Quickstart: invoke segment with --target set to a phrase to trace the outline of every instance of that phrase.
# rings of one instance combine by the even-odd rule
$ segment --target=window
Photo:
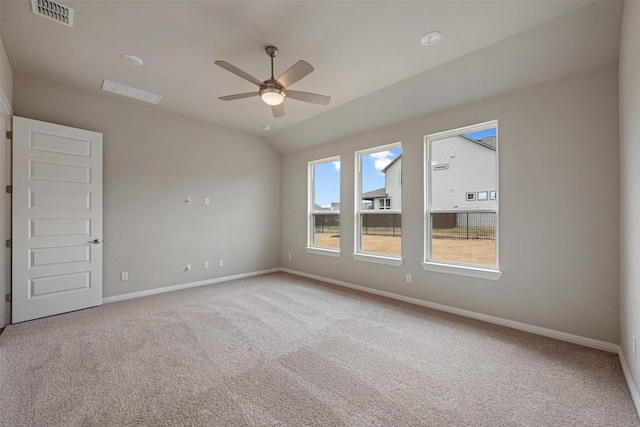
[[[310,252],[338,256],[340,248],[340,156],[309,162],[308,167],[309,182],[308,187],[309,200],[308,229],[308,245],[307,250]]]
[[[497,188],[498,159],[497,152],[498,148],[497,121],[478,125],[425,137],[425,194],[425,269],[451,272],[473,276],[495,279],[499,278],[497,237],[498,217],[497,191],[484,190],[488,188]],[[464,272],[455,269],[443,270],[442,266],[463,268]],[[478,275],[471,270],[481,271]]]
[[[377,262],[393,265],[401,265],[401,202],[402,198],[401,189],[402,150],[400,142],[367,150],[356,152],[356,199],[355,203],[356,211],[355,253],[354,258],[358,260]]]

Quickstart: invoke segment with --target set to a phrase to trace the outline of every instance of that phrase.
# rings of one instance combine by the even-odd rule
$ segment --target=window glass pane
[[[430,141],[429,148],[430,160],[429,169],[429,211],[426,221],[431,226],[430,259],[436,261],[491,266],[497,266],[496,227],[497,215],[495,211],[497,207],[497,156],[496,127],[461,134]],[[439,212],[443,210],[456,211],[451,213]]]
[[[323,248],[336,249],[340,249],[340,220],[339,216],[340,206],[340,160],[336,159],[319,163],[311,163],[313,180],[312,185],[313,197],[312,214],[310,218],[311,238],[310,246]]]
[[[496,266],[496,212],[462,212],[460,213],[431,213],[432,230],[431,251],[431,259],[438,261],[451,261],[460,263]]]
[[[360,245],[359,252],[397,257],[401,257],[401,217],[402,195],[401,189],[402,165],[402,150],[400,146],[371,153],[363,154],[359,156],[361,174],[360,179],[361,184],[360,199],[361,212],[367,212],[360,215]],[[375,211],[387,211],[383,214]]]
[[[313,246],[322,248],[335,249],[340,249],[340,216],[336,213],[329,213],[325,214],[313,214],[313,234],[314,242]]]
[[[496,130],[493,128],[486,131],[472,133],[445,138],[431,142],[431,170],[430,174],[431,200],[431,210],[460,208],[470,209],[495,208],[497,201],[486,196],[487,192],[496,191]]]
[[[388,209],[401,211],[401,186],[400,181],[402,165],[402,161],[401,154],[403,150],[399,147],[374,153],[365,154],[361,156],[361,200],[363,209],[368,209],[364,206],[371,206],[371,209]]]
[[[367,253],[381,254],[401,257],[401,213],[393,214],[361,214],[361,251]]]

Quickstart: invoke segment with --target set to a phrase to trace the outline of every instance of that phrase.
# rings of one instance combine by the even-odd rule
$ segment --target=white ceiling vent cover
[[[162,96],[143,90],[131,87],[123,84],[110,81],[105,79],[103,82],[102,89],[106,91],[129,97],[154,104],[158,104],[162,97]]]
[[[73,9],[51,0],[31,0],[32,9],[33,13],[55,21],[73,28]]]

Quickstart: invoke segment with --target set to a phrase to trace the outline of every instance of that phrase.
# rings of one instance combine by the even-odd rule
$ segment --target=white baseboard
[[[536,334],[613,353],[619,353],[619,346],[616,344],[545,328],[475,312],[445,305],[435,303],[394,293],[379,290],[342,281],[332,279],[285,268],[281,268],[280,271],[329,283],[377,295],[434,309],[499,325]]]
[[[280,268],[273,268],[271,269],[263,270],[223,277],[181,284],[174,285],[158,288],[142,291],[124,294],[108,297],[102,299],[103,304],[126,300],[168,292],[190,288],[214,284],[234,280],[256,276],[282,271]]]
[[[640,417],[640,396],[637,389],[635,385],[625,358],[624,353],[619,345],[619,349],[618,353],[623,372],[634,404],[639,417]]]

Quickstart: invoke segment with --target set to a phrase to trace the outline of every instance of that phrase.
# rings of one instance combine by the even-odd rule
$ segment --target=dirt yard
[[[496,261],[495,249],[495,241],[434,239],[433,244],[432,252],[434,260],[452,261],[472,264],[491,265],[495,265]],[[364,235],[362,241],[362,251],[396,256],[400,256],[401,246],[401,238],[389,236]],[[326,233],[317,233],[315,236],[315,246],[333,249],[339,249],[340,243],[340,238]]]

